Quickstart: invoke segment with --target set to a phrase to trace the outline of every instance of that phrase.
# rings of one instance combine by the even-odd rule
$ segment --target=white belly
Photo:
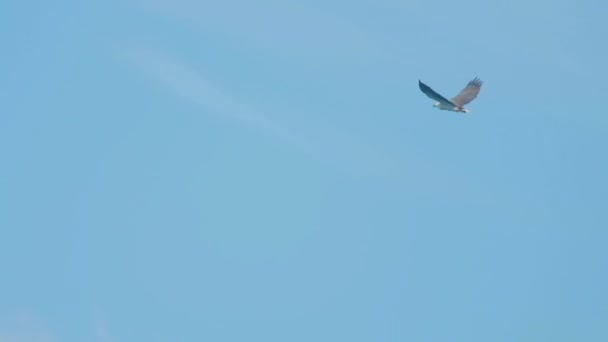
[[[441,103],[440,103],[438,107],[441,110],[458,111],[458,107],[453,106]]]

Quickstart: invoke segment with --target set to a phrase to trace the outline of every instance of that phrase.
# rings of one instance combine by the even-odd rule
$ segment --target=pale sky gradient
[[[0,294],[0,342],[263,341],[367,342],[608,341],[608,138],[608,112],[603,106],[608,55],[608,4],[590,0],[486,1],[311,0],[196,0],[8,1],[0,3],[0,76]],[[467,115],[438,111],[417,87],[419,79],[450,98],[477,75],[485,84]]]

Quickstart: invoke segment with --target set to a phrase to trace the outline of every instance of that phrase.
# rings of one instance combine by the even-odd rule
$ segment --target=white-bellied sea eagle
[[[474,100],[479,93],[483,82],[477,77],[468,83],[466,87],[461,90],[456,96],[449,100],[444,97],[419,80],[419,89],[430,98],[437,101],[433,106],[441,110],[447,110],[457,112],[469,113],[469,110],[464,108],[464,106]]]

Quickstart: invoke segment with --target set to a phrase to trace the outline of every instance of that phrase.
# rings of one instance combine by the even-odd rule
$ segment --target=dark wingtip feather
[[[471,85],[475,85],[481,87],[483,85],[483,81],[477,77],[476,77],[468,83]]]

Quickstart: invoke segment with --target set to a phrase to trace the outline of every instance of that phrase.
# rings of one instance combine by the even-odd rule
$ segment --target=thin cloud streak
[[[202,75],[179,58],[166,53],[153,50],[132,48],[121,51],[130,65],[140,71],[149,79],[161,85],[167,90],[185,101],[221,118],[271,137],[282,143],[288,144],[317,162],[330,167],[341,174],[353,177],[369,176],[374,177],[387,177],[393,180],[395,184],[414,193],[427,196],[439,195],[448,200],[452,198],[462,201],[464,193],[473,202],[487,202],[494,196],[484,189],[479,180],[471,179],[454,171],[449,172],[443,165],[431,162],[426,158],[413,150],[405,152],[394,152],[358,139],[348,132],[324,123],[300,122],[296,125],[288,126],[276,118],[272,111],[263,112],[245,103]],[[432,182],[419,180],[431,178]]]
[[[173,94],[211,114],[271,137],[282,143],[288,144],[317,162],[330,167],[341,174],[351,177],[387,177],[403,190],[425,197],[440,196],[447,201],[467,201],[485,205],[493,201],[493,193],[487,191],[479,181],[457,173],[430,161],[413,151],[396,153],[360,140],[348,132],[326,124],[303,122],[297,123],[298,131],[276,120],[267,112],[262,112],[240,100],[201,75],[177,57],[157,51],[142,49],[129,49],[123,52],[131,65]],[[517,193],[510,195],[517,199]]]
[[[220,117],[254,130],[262,134],[273,137],[292,146],[317,161],[347,169],[350,174],[354,171],[367,173],[381,171],[389,165],[389,159],[377,157],[381,152],[359,141],[346,132],[328,126],[308,127],[304,132],[301,126],[311,126],[304,123],[298,126],[299,130],[290,127],[242,101],[202,75],[177,57],[162,52],[143,49],[132,48],[122,51],[129,63],[149,78],[184,100]]]

